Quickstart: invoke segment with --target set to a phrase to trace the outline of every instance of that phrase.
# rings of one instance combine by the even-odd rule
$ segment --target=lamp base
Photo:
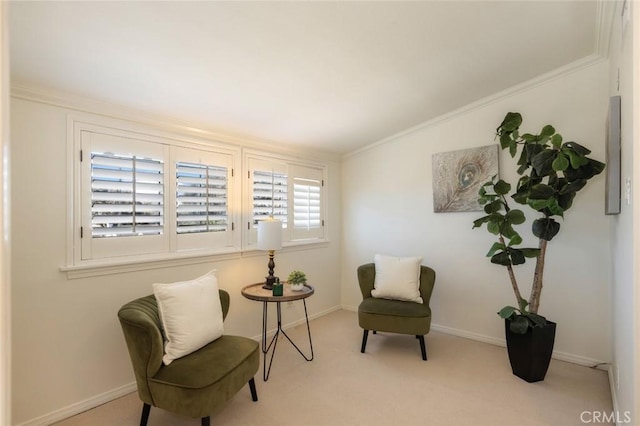
[[[273,285],[278,277],[272,276],[267,276],[269,277],[265,277],[265,283],[262,288],[264,289],[271,290],[273,289]]]

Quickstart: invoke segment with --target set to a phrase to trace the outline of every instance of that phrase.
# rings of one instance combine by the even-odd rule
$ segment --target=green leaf
[[[551,142],[553,146],[555,149],[559,149],[561,146],[562,141],[562,137],[560,134],[556,134],[551,137]]]
[[[497,131],[499,134],[501,131],[511,132],[517,129],[521,125],[522,121],[522,117],[520,113],[514,112],[510,112],[506,114],[506,115],[503,121],[498,128]]]
[[[517,308],[516,308],[512,306],[504,306],[498,313],[499,316],[504,319],[508,319],[509,318],[517,312]]]
[[[575,142],[571,141],[564,144],[562,148],[568,148],[576,152],[579,156],[584,157],[590,154],[591,152],[590,150],[583,146]]]
[[[586,164],[576,169],[569,168],[563,172],[568,181],[573,181],[579,179],[589,179],[602,172],[605,167],[604,163],[591,159],[587,159],[587,164]]]
[[[564,154],[560,153],[559,153],[554,161],[553,160],[552,166],[553,170],[558,171],[563,171],[569,167],[569,161]]]
[[[553,170],[552,165],[555,159],[556,155],[556,151],[549,149],[543,150],[536,154],[532,157],[531,162],[538,176],[546,176],[550,174]]]
[[[532,186],[529,192],[529,198],[537,200],[547,199],[555,195],[555,189],[545,184],[537,184]]]
[[[499,250],[505,250],[506,248],[504,244],[497,242],[495,242],[492,246],[488,253],[486,255],[487,257],[491,257]]]
[[[538,140],[538,136],[530,134],[531,133],[526,133],[521,136],[523,140],[524,140],[527,142],[535,142]]]
[[[505,149],[511,146],[513,142],[513,141],[510,134],[505,132],[506,133],[502,133],[500,137],[500,141],[501,149]]]
[[[527,153],[526,158],[526,162],[530,164],[532,163],[533,158],[544,150],[544,146],[532,143],[528,143],[530,144],[525,145],[524,149]]]
[[[517,235],[512,236],[509,241],[509,245],[512,246],[517,245],[522,243],[522,238],[519,234],[515,234]]]
[[[587,180],[585,179],[577,179],[565,185],[560,189],[559,194],[563,195],[564,194],[574,193],[579,191],[580,190],[587,184]]]
[[[514,248],[508,247],[507,249],[507,253],[508,253],[511,260],[511,264],[513,265],[517,265],[524,264],[526,260],[524,255],[522,251]]]
[[[535,327],[543,327],[546,325],[547,321],[545,317],[537,314],[528,312],[527,314],[526,312],[526,317],[533,323]]]
[[[529,327],[529,322],[523,315],[519,315],[513,317],[510,322],[510,330],[517,334],[526,334]]]
[[[515,141],[513,141],[511,145],[509,147],[509,152],[512,158],[515,157],[515,156],[517,152],[517,145]]]
[[[564,211],[564,210],[559,204],[557,199],[556,198],[552,198],[547,207],[552,214],[555,215],[563,217]]]
[[[560,194],[558,198],[558,203],[565,211],[569,209],[572,205],[574,197],[575,199],[576,192],[571,192],[564,194]]]
[[[491,257],[491,263],[507,266],[511,264],[511,261],[509,256],[507,252],[503,251],[496,254]]]
[[[519,235],[508,222],[507,223],[503,223],[502,226],[501,232],[506,238],[510,239],[514,237]]]
[[[532,231],[535,236],[539,238],[543,239],[547,241],[551,241],[554,236],[558,233],[560,228],[560,224],[551,218],[541,218],[534,221],[532,225]]]
[[[518,300],[520,312],[525,312],[527,307],[529,303],[525,299],[521,298]]]
[[[534,258],[538,256],[540,252],[540,249],[532,248],[522,248],[521,250],[526,258]]]
[[[555,132],[555,131],[554,127],[550,125],[545,125],[541,131],[540,136],[543,137],[548,137],[552,136]]]
[[[528,201],[527,199],[527,204],[533,209],[537,211],[541,211],[546,208],[547,208],[549,204],[551,199],[538,200],[530,199]]]
[[[577,169],[582,166],[588,164],[588,159],[585,157],[580,155],[574,151],[570,149],[563,149],[562,152],[567,155],[569,156],[570,164],[573,169]]]
[[[526,221],[526,217],[522,211],[517,209],[513,209],[508,212],[505,216],[505,220],[506,220],[513,225],[518,225],[523,223]]]
[[[477,219],[473,222],[473,229],[480,227],[485,223],[489,222],[490,218],[490,215],[488,215],[481,218]]]
[[[495,235],[498,235],[500,232],[500,227],[498,223],[492,221],[487,224],[487,230],[491,233]]]
[[[511,185],[503,180],[501,178],[494,186],[494,190],[496,194],[500,195],[504,195],[508,193],[511,189]]]
[[[502,209],[503,205],[502,201],[500,200],[495,200],[490,203],[486,205],[485,205],[484,209],[485,213],[489,214],[498,212]]]

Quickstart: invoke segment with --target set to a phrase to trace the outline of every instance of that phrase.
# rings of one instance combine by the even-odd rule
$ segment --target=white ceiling
[[[221,133],[345,153],[367,145],[502,90],[596,53],[599,27],[599,5],[596,1],[397,2],[12,2],[10,6],[11,76],[15,84],[59,90],[145,111]]]

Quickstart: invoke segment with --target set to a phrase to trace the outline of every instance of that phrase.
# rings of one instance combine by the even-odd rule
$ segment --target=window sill
[[[121,260],[89,261],[80,265],[69,265],[60,267],[60,272],[66,272],[68,279],[78,279],[99,276],[181,266],[237,259],[242,257],[257,256],[265,253],[256,249],[248,249],[243,251],[239,250],[232,250],[224,252],[166,254],[161,256]],[[323,248],[329,245],[329,240],[312,240],[284,243],[283,249],[278,251],[282,253],[303,250]]]

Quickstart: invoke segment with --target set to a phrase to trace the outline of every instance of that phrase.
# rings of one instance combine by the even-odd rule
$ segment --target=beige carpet
[[[580,412],[594,410],[611,412],[612,408],[607,374],[603,371],[554,360],[544,382],[529,384],[512,375],[504,348],[435,332],[426,336],[428,361],[421,361],[418,341],[414,337],[386,334],[370,335],[366,354],[360,354],[361,333],[355,312],[338,311],[310,322],[316,359],[307,363],[286,340],[280,340],[268,382],[263,382],[261,369],[256,377],[259,402],[252,402],[248,385],[218,413],[211,417],[211,425],[333,425],[558,425],[581,425]],[[138,425],[142,404],[134,393],[59,423],[63,426]],[[200,425],[200,420],[181,417],[152,407],[148,426]],[[289,335],[303,348],[307,348],[306,327],[299,326],[289,331]]]

